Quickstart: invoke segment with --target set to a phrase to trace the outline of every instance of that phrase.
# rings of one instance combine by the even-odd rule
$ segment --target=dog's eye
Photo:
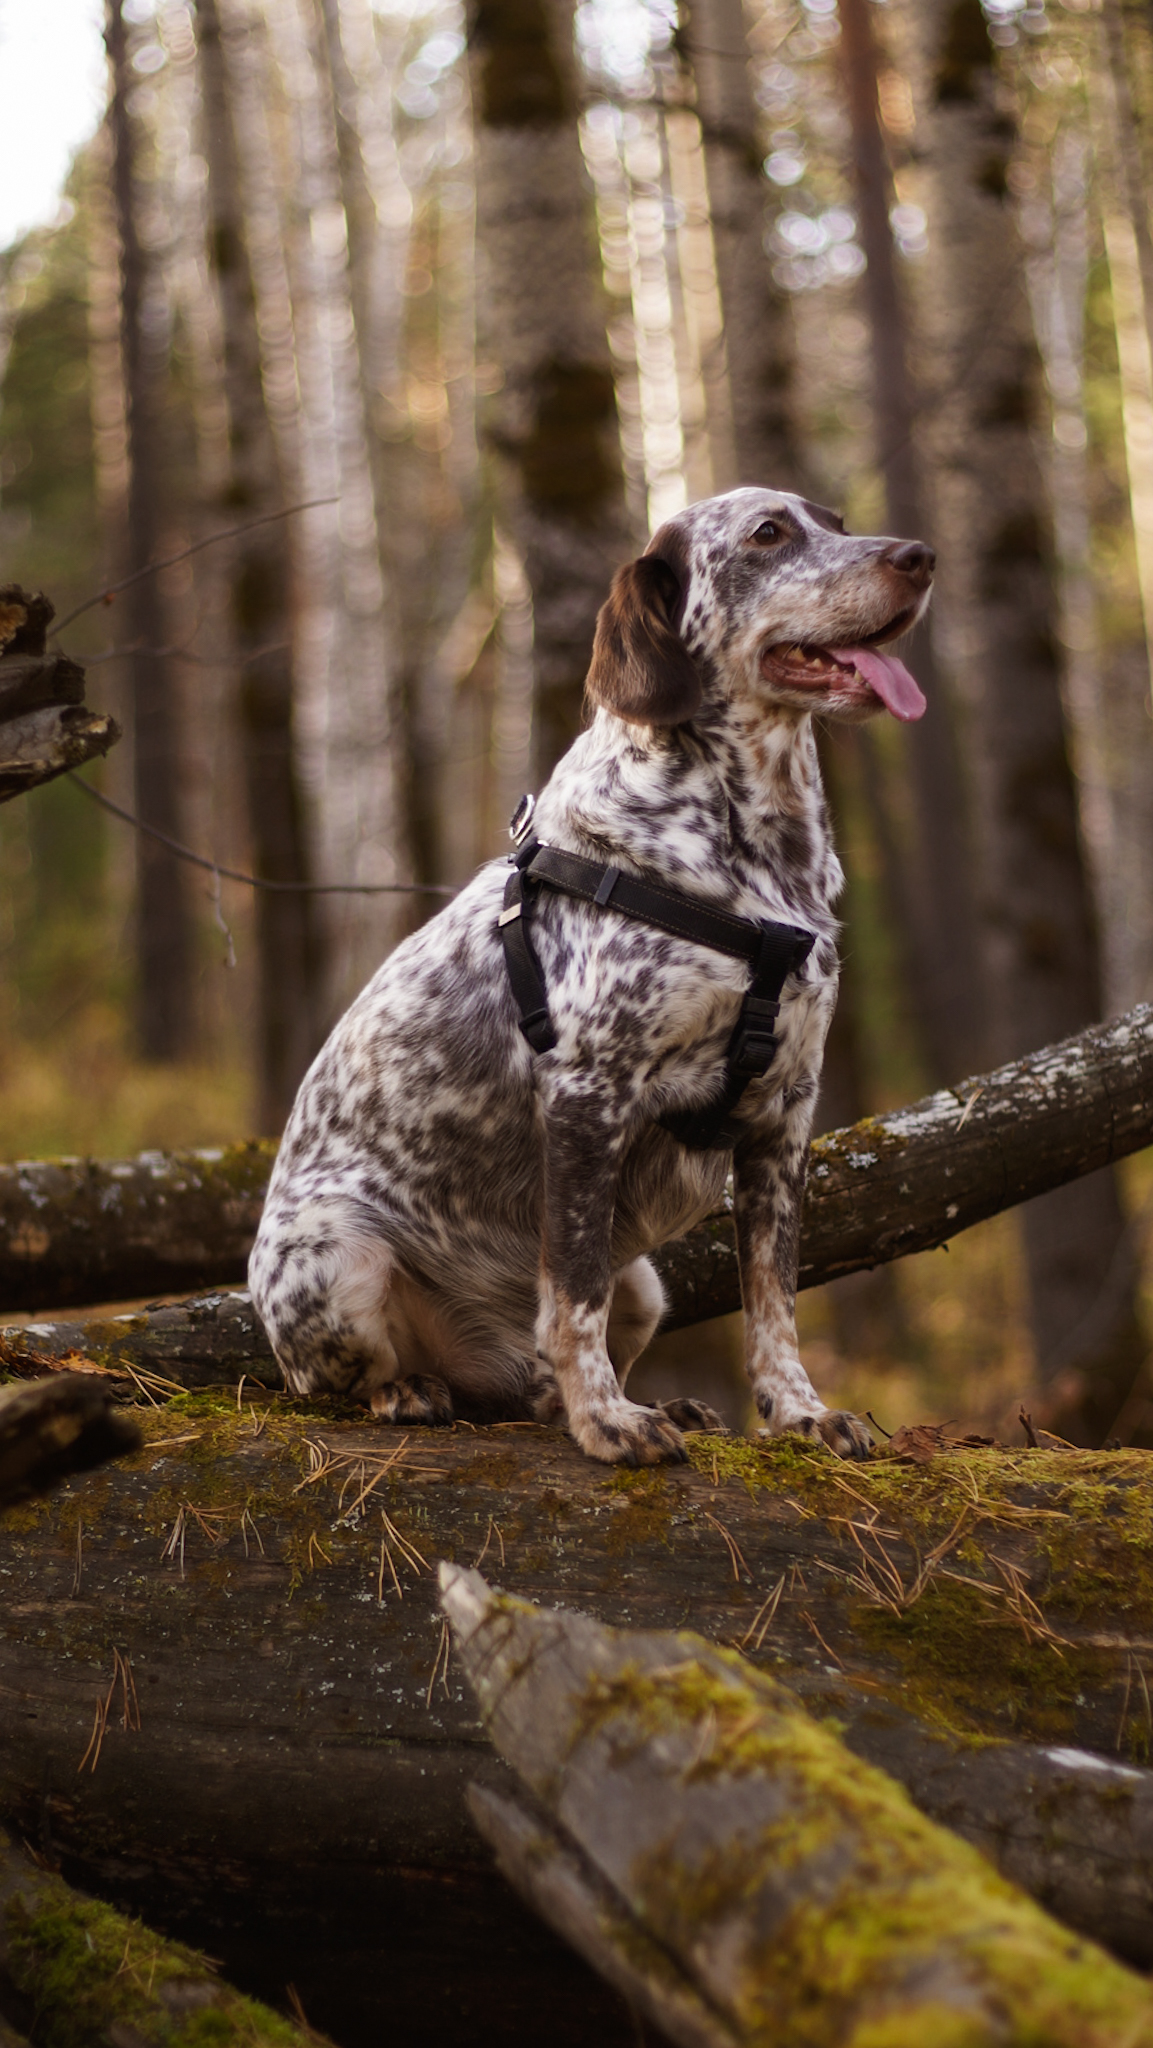
[[[769,519],[760,524],[751,537],[753,542],[764,546],[771,545],[787,537],[782,527]]]

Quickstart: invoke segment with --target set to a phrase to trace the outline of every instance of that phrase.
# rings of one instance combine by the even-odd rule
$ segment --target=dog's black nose
[[[923,588],[930,582],[935,568],[936,557],[934,549],[918,541],[897,544],[889,553],[887,558],[891,565]]]

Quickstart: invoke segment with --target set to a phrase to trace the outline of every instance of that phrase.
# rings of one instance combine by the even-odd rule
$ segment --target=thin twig
[[[458,891],[449,885],[403,884],[319,884],[258,878],[201,855],[111,800],[72,770],[67,770],[66,777],[102,808],[164,846],[177,857],[219,878],[225,878],[264,892],[317,895],[370,896],[401,893],[453,897]]]
[[[75,1565],[71,1591],[71,1597],[75,1598],[79,1596],[81,1588],[83,1564],[83,1526],[82,1521],[78,1519],[76,1537],[76,1550]]]
[[[54,625],[52,635],[57,636],[79,617],[97,605],[106,604],[122,591],[153,574],[175,565],[216,544],[272,522],[281,520],[303,511],[337,503],[335,495],[293,505],[217,532],[189,545],[177,553],[135,571],[114,584],[107,586]]]

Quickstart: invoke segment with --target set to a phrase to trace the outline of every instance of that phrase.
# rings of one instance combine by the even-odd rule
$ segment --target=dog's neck
[[[697,721],[673,731],[627,724],[603,710],[562,759],[540,796],[536,819],[539,837],[607,861],[620,853],[672,885],[724,902],[745,894],[802,923],[826,924],[843,881],[830,836],[810,716],[714,702]]]

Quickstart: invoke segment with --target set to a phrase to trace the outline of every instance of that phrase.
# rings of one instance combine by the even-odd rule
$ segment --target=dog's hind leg
[[[266,1211],[250,1261],[248,1283],[288,1386],[297,1393],[333,1392],[366,1403],[381,1420],[402,1423],[448,1423],[454,1416],[448,1384],[434,1374],[410,1374],[403,1369],[390,1329],[389,1302],[396,1265],[394,1252],[372,1219],[359,1205],[340,1199],[324,1198]]]

